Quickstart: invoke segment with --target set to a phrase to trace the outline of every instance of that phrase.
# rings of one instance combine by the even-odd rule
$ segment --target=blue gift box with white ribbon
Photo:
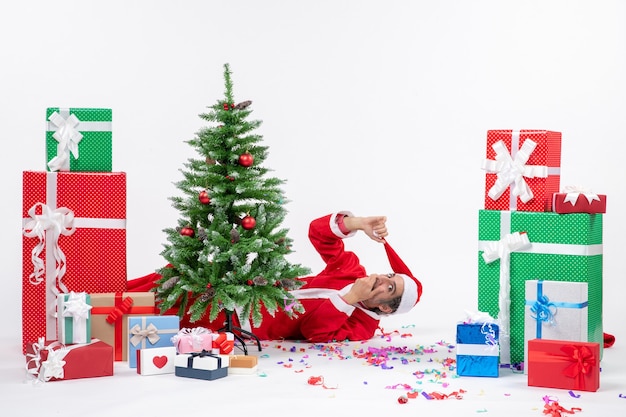
[[[486,323],[461,323],[457,324],[456,347],[457,375],[462,376],[487,377],[499,377],[499,326],[495,323]]]
[[[527,280],[525,284],[525,307],[524,328],[525,350],[525,363],[529,362],[527,345],[529,340],[538,339],[563,340],[581,342],[588,342],[588,282],[576,282],[541,280]]]

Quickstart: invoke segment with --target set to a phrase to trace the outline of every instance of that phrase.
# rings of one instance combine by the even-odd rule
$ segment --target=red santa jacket
[[[364,340],[372,338],[379,325],[380,316],[370,311],[346,303],[341,296],[347,293],[356,279],[367,276],[366,270],[361,264],[356,254],[345,250],[343,239],[356,233],[343,234],[337,224],[337,215],[350,213],[342,212],[327,215],[312,221],[309,230],[309,239],[326,264],[324,270],[317,275],[304,278],[305,284],[299,289],[292,292],[301,302],[306,311],[295,318],[289,318],[282,310],[274,318],[264,313],[261,326],[251,329],[256,336],[265,340],[287,339],[294,340],[306,340],[312,342],[327,342],[335,340]]]
[[[345,250],[343,239],[352,236],[357,232],[343,233],[337,223],[337,216],[352,214],[346,211],[327,215],[312,221],[309,228],[309,239],[326,264],[324,270],[317,275],[303,278],[306,283],[299,289],[291,292],[302,302],[305,312],[292,319],[282,310],[272,316],[262,308],[263,317],[260,326],[251,328],[249,323],[233,318],[233,324],[251,332],[261,340],[303,340],[322,343],[337,340],[364,340],[372,338],[379,325],[381,317],[375,313],[346,303],[341,296],[347,293],[356,279],[368,276],[355,253]],[[128,291],[149,291],[160,276],[151,274],[145,277],[129,281]],[[224,315],[220,314],[211,324],[205,320],[192,323],[185,322],[186,315],[181,321],[181,326],[190,327],[202,326],[216,331],[224,326]],[[170,310],[166,314],[176,314],[176,311]]]

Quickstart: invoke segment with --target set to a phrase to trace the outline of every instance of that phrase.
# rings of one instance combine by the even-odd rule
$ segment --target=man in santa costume
[[[347,211],[343,211],[327,215],[311,221],[309,231],[309,239],[326,264],[325,269],[315,276],[302,278],[305,283],[301,288],[290,291],[303,305],[305,312],[291,318],[283,310],[271,316],[265,310],[260,327],[254,327],[246,320],[233,319],[234,325],[252,333],[260,340],[297,340],[322,343],[343,340],[365,340],[373,337],[383,316],[409,312],[421,298],[422,286],[384,238],[388,235],[385,216],[358,217]],[[343,239],[354,236],[359,231],[364,232],[369,238],[383,245],[393,273],[368,274],[355,253],[345,250]],[[212,323],[196,322],[191,327],[203,326],[217,331],[224,324],[220,317]],[[146,291],[139,280],[129,281],[129,290]]]

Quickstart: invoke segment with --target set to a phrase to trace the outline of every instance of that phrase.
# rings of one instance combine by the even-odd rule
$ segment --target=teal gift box
[[[575,213],[571,214],[561,214],[550,212],[534,212],[479,210],[478,293],[478,309],[498,318],[500,326],[501,364],[516,364],[524,362],[525,352],[525,281],[541,279],[555,281],[585,282],[588,286],[588,316],[587,329],[588,341],[603,344],[602,305],[603,258],[602,241],[603,231],[602,214]]]
[[[180,318],[175,315],[162,315],[160,316],[136,316],[128,317],[128,360],[130,368],[137,368],[137,350],[175,346],[171,339],[180,331]]]
[[[457,375],[462,376],[487,377],[499,377],[499,328],[497,324],[493,323],[457,323],[456,342]]]
[[[105,108],[47,108],[46,113],[46,152],[47,170],[52,172],[61,171],[90,172],[112,172],[112,110]]]
[[[90,343],[92,339],[91,334],[91,304],[90,295],[84,292],[77,293],[73,292],[60,294],[57,297],[57,338],[60,343],[65,344],[79,344]]]

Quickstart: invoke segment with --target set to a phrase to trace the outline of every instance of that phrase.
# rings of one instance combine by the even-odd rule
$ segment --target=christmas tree
[[[161,254],[170,264],[160,270],[161,277],[157,283],[156,297],[162,312],[177,304],[181,318],[187,312],[192,323],[208,315],[212,322],[222,310],[230,314],[237,310],[245,317],[252,317],[254,327],[262,323],[262,305],[272,314],[282,310],[292,317],[303,311],[303,306],[288,292],[304,284],[298,278],[311,273],[308,268],[289,262],[285,257],[290,254],[293,241],[288,236],[288,229],[281,226],[286,216],[285,204],[288,203],[281,188],[285,181],[268,175],[272,171],[262,165],[268,154],[268,148],[262,144],[262,136],[255,132],[262,122],[248,119],[252,112],[250,100],[235,104],[230,67],[224,64],[225,93],[223,99],[219,100],[200,116],[209,125],[200,129],[187,143],[195,148],[200,157],[189,158],[182,169],[183,179],[175,184],[183,195],[170,197],[173,207],[179,211],[178,227],[166,228],[167,241]]]

